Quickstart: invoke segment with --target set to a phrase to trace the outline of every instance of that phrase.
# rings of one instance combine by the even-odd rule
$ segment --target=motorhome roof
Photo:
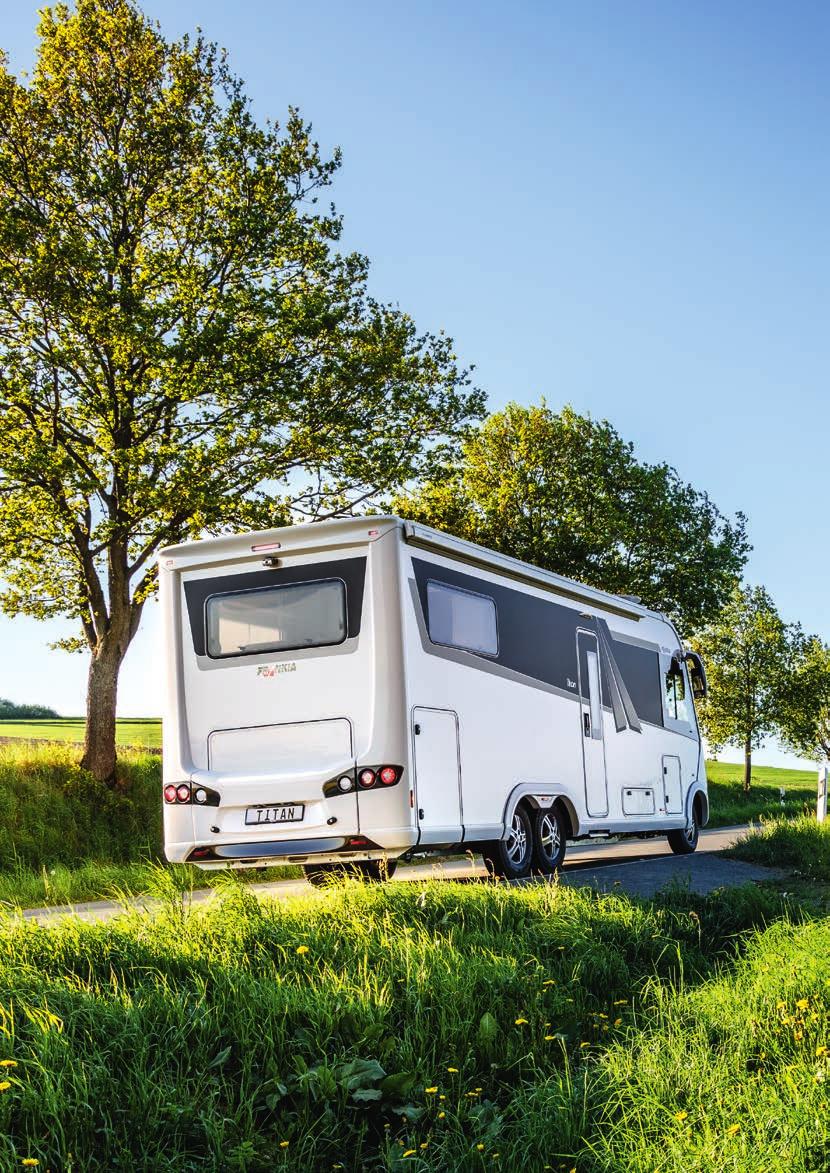
[[[257,558],[279,550],[286,554],[324,550],[352,545],[361,540],[374,541],[393,528],[402,527],[405,540],[412,545],[437,552],[475,566],[591,604],[635,620],[648,616],[664,619],[661,614],[628,597],[614,595],[418,523],[403,520],[391,514],[304,523],[267,530],[200,539],[161,549],[158,563],[168,569],[193,568],[237,560],[241,557]]]

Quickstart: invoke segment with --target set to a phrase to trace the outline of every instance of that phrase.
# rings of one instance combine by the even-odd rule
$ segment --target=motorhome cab
[[[423,526],[387,516],[325,522],[187,543],[162,551],[160,565],[169,697],[164,723],[164,821],[167,858],[214,868],[300,863],[314,881],[346,864],[376,878],[413,854],[451,850],[481,852],[492,871],[508,878],[557,869],[568,839],[665,833],[674,852],[692,852],[708,815],[707,782],[692,695],[704,695],[705,679],[700,659],[683,648],[670,621],[631,598],[613,596]]]

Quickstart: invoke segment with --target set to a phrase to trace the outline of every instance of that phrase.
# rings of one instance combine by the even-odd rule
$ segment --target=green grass
[[[797,817],[811,809],[815,811],[817,776],[815,772],[758,766],[752,769],[752,787],[749,795],[743,794],[743,765],[706,761],[710,808],[710,827],[737,825],[768,818]],[[782,806],[779,790],[784,787],[785,798]]]
[[[727,853],[737,858],[767,866],[777,866],[788,870],[802,878],[830,885],[830,821],[819,825],[813,816],[806,815],[794,820],[778,820],[769,822],[741,837]]]
[[[604,1171],[821,1170],[830,1152],[830,1115],[823,1052],[830,1005],[830,923],[779,921],[786,905],[775,893],[749,888],[700,899],[676,891],[651,904],[550,886],[524,888],[436,883],[375,889],[355,884],[286,902],[258,901],[240,885],[228,883],[221,901],[191,909],[171,884],[162,912],[91,926],[70,919],[47,929],[0,917],[0,1057],[17,1064],[0,1069],[10,1086],[0,1093],[0,1171],[18,1169],[23,1157],[37,1158],[42,1169],[97,1170],[355,1170],[478,1171],[495,1169]]]
[[[84,739],[85,719],[75,718],[16,720],[0,720],[0,738],[11,738],[23,740],[41,740],[82,744]],[[154,718],[117,720],[116,738],[118,746],[145,749],[161,749],[161,720]]]

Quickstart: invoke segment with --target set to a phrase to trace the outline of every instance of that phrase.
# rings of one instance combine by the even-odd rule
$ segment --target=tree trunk
[[[111,787],[115,786],[116,746],[116,709],[118,678],[126,647],[121,647],[119,642],[108,635],[97,650],[92,652],[88,676],[85,740],[81,765],[97,779]]]
[[[752,746],[751,741],[747,739],[745,743],[745,759],[744,768],[743,793],[749,795],[751,788]]]

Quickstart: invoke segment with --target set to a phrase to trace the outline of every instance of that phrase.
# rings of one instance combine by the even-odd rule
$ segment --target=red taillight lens
[[[386,785],[391,785],[398,781],[398,772],[393,766],[385,766],[380,769],[379,776],[382,783]]]
[[[179,802],[185,803],[190,801],[190,787],[186,784],[180,784],[176,790],[176,796]]]
[[[165,801],[168,803],[172,803],[176,801],[177,791],[175,785],[170,784],[165,787],[163,792]]]
[[[358,774],[358,779],[362,787],[367,788],[373,786],[376,780],[376,776],[374,770],[370,769],[364,769]]]

